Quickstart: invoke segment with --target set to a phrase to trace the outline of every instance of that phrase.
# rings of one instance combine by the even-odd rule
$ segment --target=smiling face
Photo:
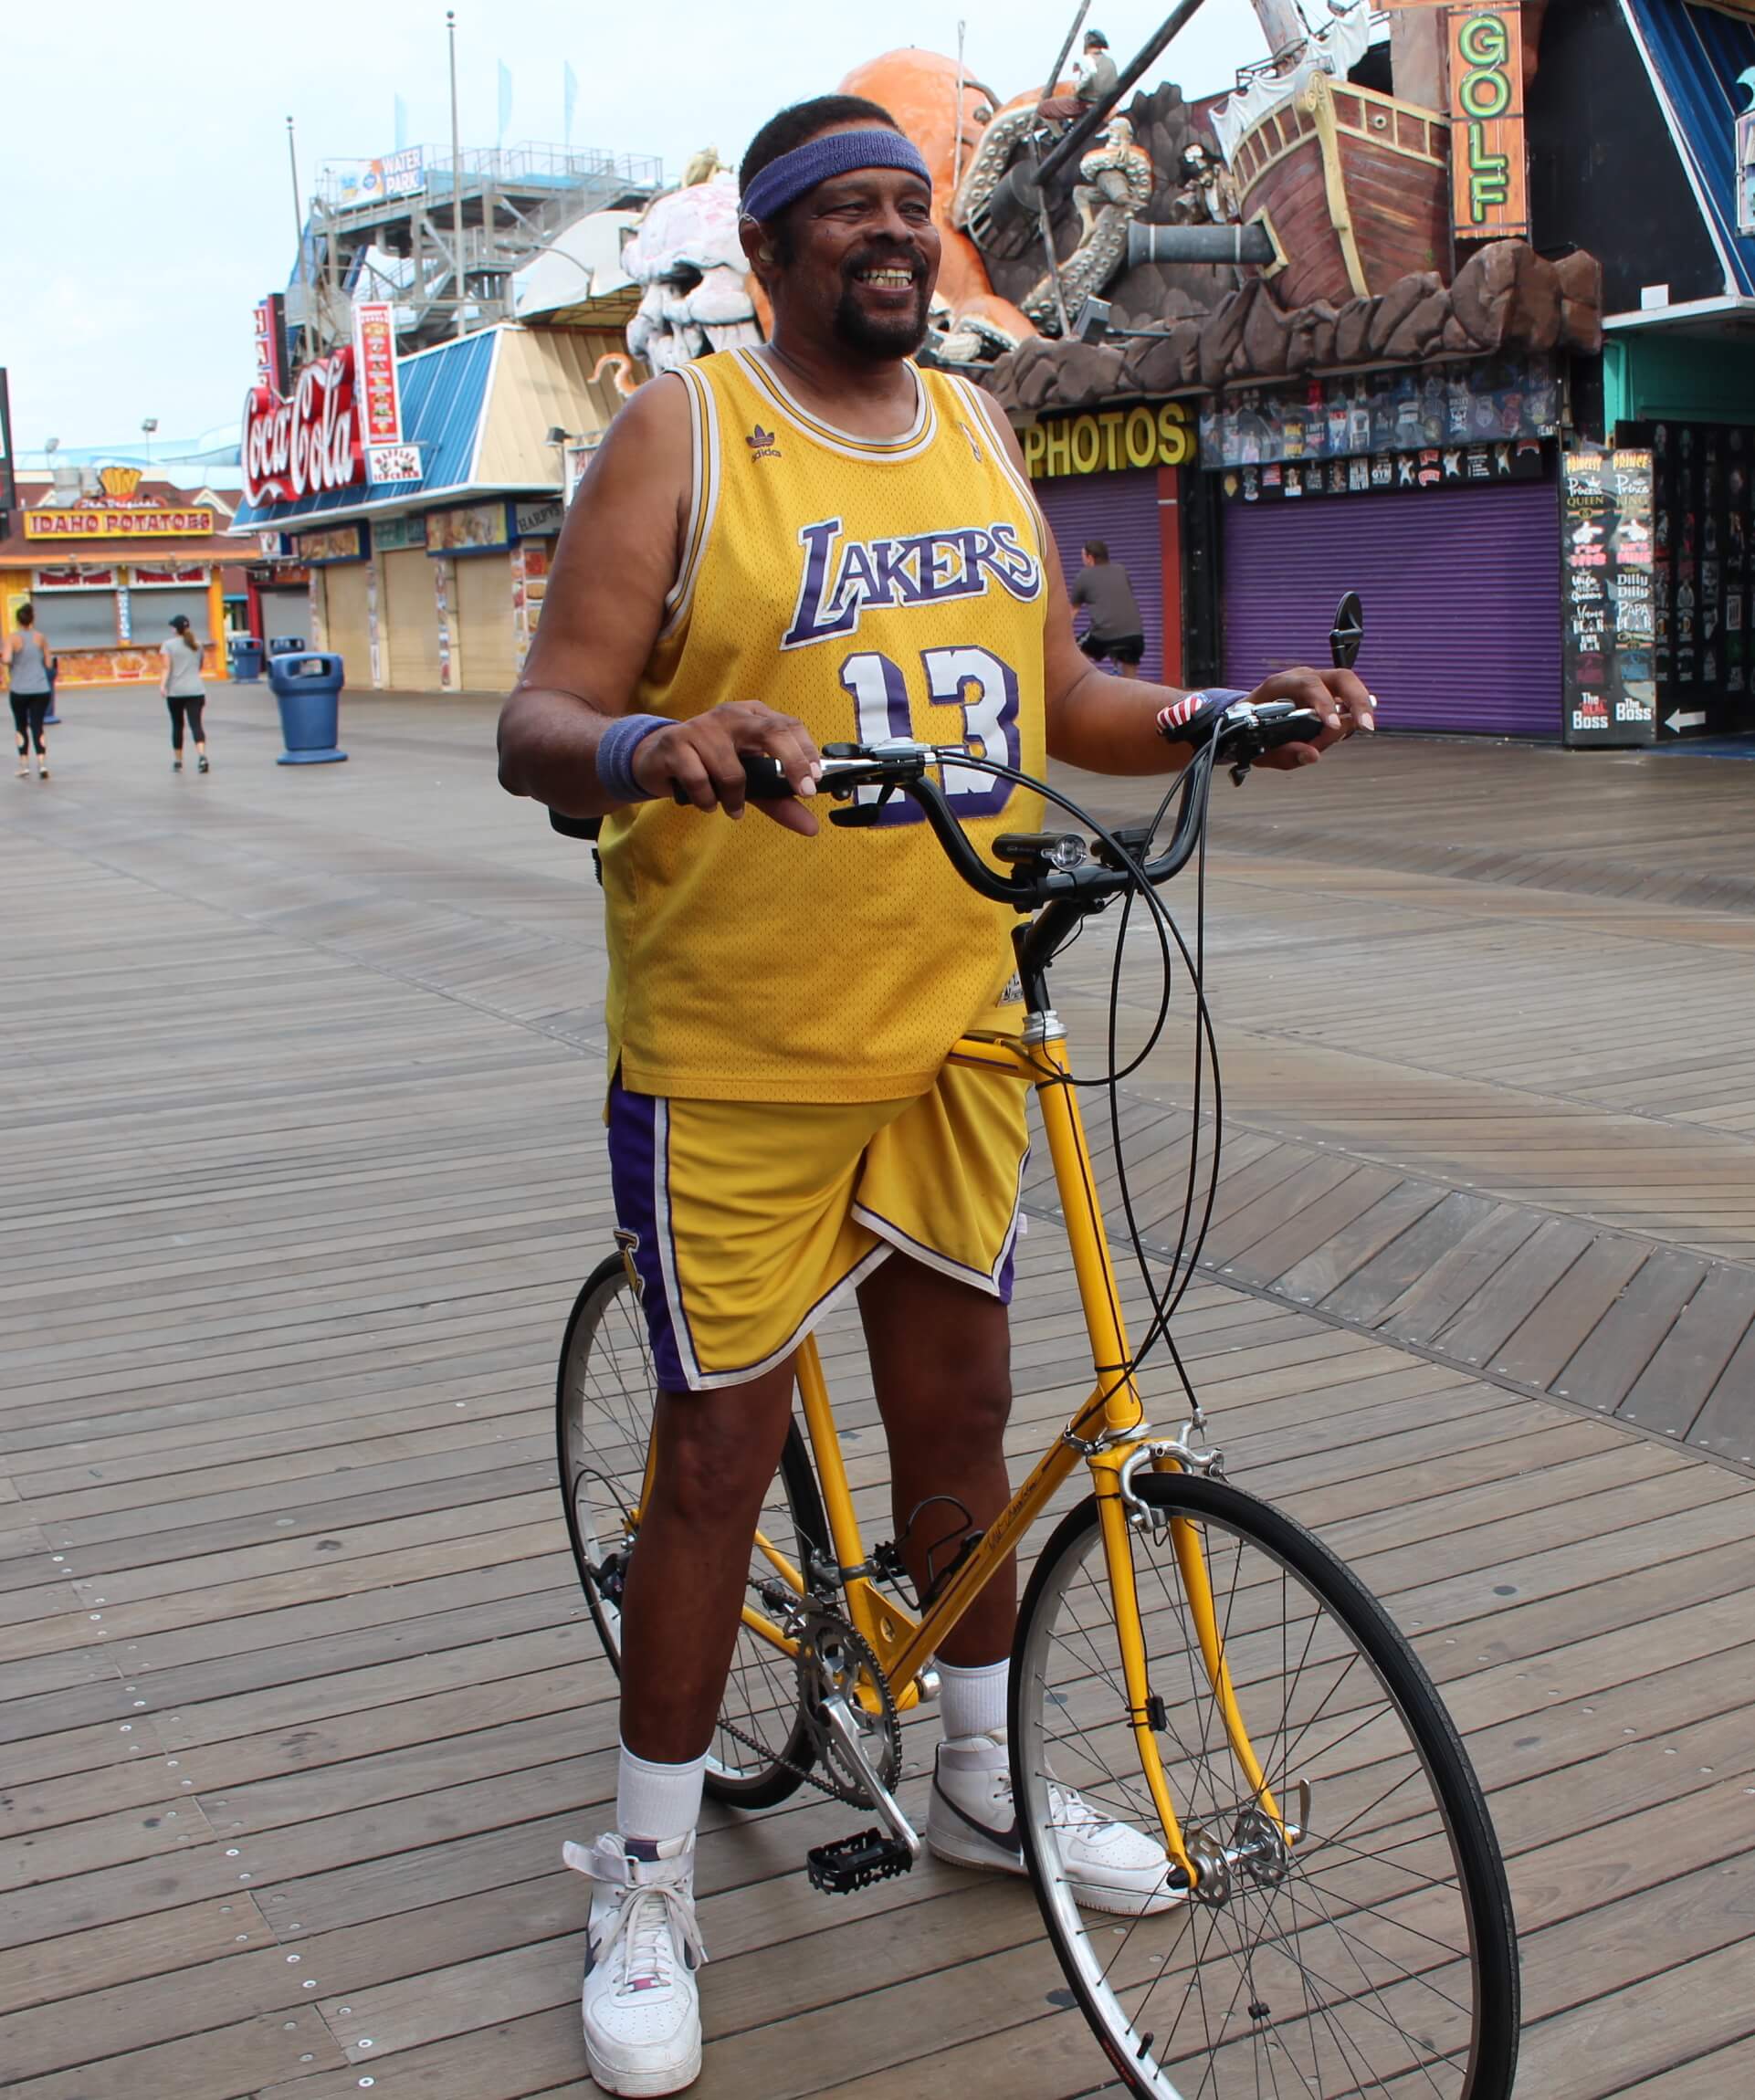
[[[817,185],[767,226],[742,227],[746,253],[773,304],[776,333],[866,362],[897,361],[912,355],[926,339],[928,312],[941,260],[941,236],[932,220],[930,186],[915,173],[895,168],[870,168],[832,178]]]

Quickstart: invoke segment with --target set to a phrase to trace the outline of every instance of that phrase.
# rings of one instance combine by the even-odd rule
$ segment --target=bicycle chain
[[[873,1806],[852,1789],[821,1775],[815,1758],[804,1762],[775,1751],[771,1745],[750,1735],[724,1717],[722,1712],[716,1725],[725,1734],[774,1767],[785,1770],[829,1798],[863,1809]],[[858,1652],[858,1659],[878,1691],[892,1736],[900,1748],[897,1711],[888,1681],[874,1653],[855,1629],[837,1614],[819,1610],[815,1614],[818,1631],[828,1630]]]
[[[868,1744],[868,1754],[884,1785],[894,1788],[901,1773],[899,1716],[885,1674],[871,1645],[842,1616],[819,1605],[810,1609],[804,1643],[801,1643],[799,1668],[802,1692],[807,1668],[814,1666],[824,1677],[856,1686],[862,1677],[868,1681],[877,1695],[880,1711],[876,1717],[867,1717],[874,1733],[881,1729],[882,1740]],[[836,1748],[822,1723],[814,1718],[809,1703],[804,1703],[806,1723],[817,1739],[817,1762],[833,1775],[836,1769]],[[877,1805],[866,1799],[857,1785],[844,1779],[833,1788],[838,1797],[852,1805],[869,1808]],[[830,1672],[820,1653],[825,1638],[842,1649],[844,1660],[839,1674]]]

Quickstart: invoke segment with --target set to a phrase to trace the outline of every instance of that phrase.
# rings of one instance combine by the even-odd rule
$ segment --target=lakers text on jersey
[[[789,394],[764,352],[738,350],[686,367],[694,440],[694,493],[684,556],[657,646],[632,706],[684,719],[729,701],[760,701],[798,719],[818,744],[901,737],[952,744],[1037,775],[1044,766],[1045,537],[1039,512],[976,391],[958,377],[912,367],[919,405],[911,428],[891,440],[862,440],[822,422]],[[1013,968],[1008,908],[979,898],[957,877],[912,803],[898,796],[870,829],[822,828],[807,840],[752,813],[741,824],[657,801],[616,812],[604,827],[603,855],[611,956],[610,1037],[626,1087],[644,1094],[707,1099],[846,1102],[894,1100],[929,1088],[958,1035],[989,1017]],[[941,784],[977,844],[1040,822],[1039,798],[972,766],[947,765]]]

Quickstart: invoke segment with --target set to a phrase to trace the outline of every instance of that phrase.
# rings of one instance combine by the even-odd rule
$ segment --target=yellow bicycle
[[[1411,1647],[1360,1580],[1308,1530],[1226,1481],[1200,1411],[1168,1435],[1147,1423],[1079,1108],[1066,1034],[1047,996],[1048,963],[1089,916],[1127,892],[1169,924],[1153,894],[1200,846],[1214,765],[1242,772],[1267,750],[1313,734],[1310,716],[1241,703],[1214,724],[1183,779],[1173,838],[1151,859],[1150,833],[1035,834],[1000,840],[998,868],[964,835],[933,776],[944,764],[994,766],[977,752],[903,743],[835,748],[823,786],[850,804],[835,820],[865,823],[894,793],[910,795],[965,880],[1017,906],[1023,1032],[964,1038],[953,1062],[1035,1087],[1088,1332],[1094,1386],[985,1535],[971,1534],[921,1597],[909,1591],[897,1543],[863,1542],[819,1352],[807,1339],[795,1360],[799,1407],[753,1547],[741,1630],[709,1763],[709,1791],[750,1809],[775,1803],[806,1782],[877,1814],[880,1826],[810,1854],[815,1885],[843,1893],[911,1866],[921,1844],[898,1800],[901,1715],[933,1695],[933,1652],[1062,1486],[1082,1467],[1091,1490],[1057,1525],[1037,1558],[1020,1612],[1010,1676],[1009,1738],[1019,1832],[1045,1924],[1069,1986],[1125,2088],[1155,2100],[1375,2094],[1497,2100],[1511,2092],[1519,2037],[1519,1969],[1505,1869],[1479,1787],[1452,1722]],[[630,1262],[612,1254],[583,1286],[566,1331],[558,1381],[558,1453],[569,1533],[589,1607],[610,1659],[619,1665],[621,1578],[639,1528],[656,1388]],[[1070,1816],[1097,1812],[1161,1839],[1166,1906],[1124,1923],[1083,1903],[1056,1841]],[[1167,1334],[1175,1267],[1153,1304],[1151,1341]]]

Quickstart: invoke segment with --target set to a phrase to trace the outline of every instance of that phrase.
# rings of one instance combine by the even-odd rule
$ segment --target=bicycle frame
[[[819,1351],[808,1337],[796,1356],[796,1382],[849,1620],[870,1645],[904,1709],[920,1701],[919,1677],[931,1656],[1080,1463],[1088,1466],[1098,1501],[1134,1739],[1172,1863],[1196,1880],[1152,1727],[1148,1665],[1140,1624],[1121,1470],[1149,1435],[1133,1376],[1118,1284],[1103,1226],[1090,1158],[1059,1024],[1046,1013],[1033,1015],[1024,1036],[973,1034],[957,1043],[950,1062],[1004,1080],[1025,1079],[1037,1093],[1091,1347],[1096,1383],[1090,1395],[1003,1511],[918,1617],[877,1587],[863,1544]],[[1173,1548],[1204,1662],[1235,1758],[1256,1801],[1288,1842],[1295,1843],[1267,1785],[1235,1696],[1202,1542],[1193,1524],[1173,1519]],[[742,1620],[753,1633],[790,1654],[797,1643],[762,1611],[746,1603]],[[804,1576],[759,1534],[755,1545],[787,1586],[804,1597]],[[1153,1465],[1174,1467],[1173,1458],[1156,1455]]]

